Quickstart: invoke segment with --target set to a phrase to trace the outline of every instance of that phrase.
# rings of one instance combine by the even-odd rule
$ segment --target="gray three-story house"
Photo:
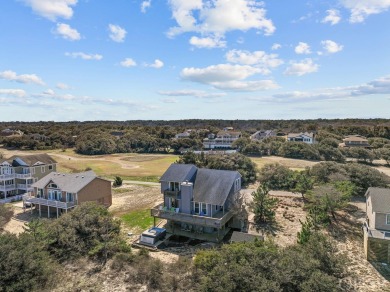
[[[231,227],[237,224],[233,207],[234,198],[238,195],[241,189],[241,175],[236,171],[219,170],[199,168],[190,164],[172,164],[162,176],[160,180],[164,203],[156,207],[151,210],[151,215],[156,218],[166,219],[167,223],[165,227],[169,233],[208,241],[219,242],[227,234]]]

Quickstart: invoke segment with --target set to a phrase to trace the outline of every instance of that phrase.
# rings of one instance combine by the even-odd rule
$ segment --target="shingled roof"
[[[371,197],[372,207],[373,212],[384,213],[390,213],[390,189],[384,188],[370,187],[365,194],[366,198]]]
[[[237,171],[220,170],[210,169],[206,169],[198,169],[194,185],[194,201],[198,202],[202,202],[210,204],[222,206],[225,202],[231,190],[234,185],[234,181],[241,176]]]
[[[22,156],[13,156],[8,159],[2,161],[6,161],[8,162],[13,166],[15,167],[20,166],[33,166],[36,164],[44,165],[49,164],[53,164],[57,163],[54,159],[49,156],[49,155],[45,153],[43,154],[38,154]]]
[[[50,182],[52,182],[57,185],[59,189],[66,192],[73,193],[77,193],[86,186],[93,180],[98,177],[96,175],[93,171],[86,171],[88,172],[74,173],[59,173],[53,172],[49,174],[32,185],[34,187],[42,189],[46,187]]]
[[[194,165],[190,164],[183,164],[173,163],[175,164],[171,164],[169,168],[165,171],[163,175],[161,176],[160,181],[171,182],[183,182],[191,179],[191,173],[195,173],[197,168]]]

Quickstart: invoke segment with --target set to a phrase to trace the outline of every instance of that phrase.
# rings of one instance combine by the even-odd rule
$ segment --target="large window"
[[[197,203],[196,201],[194,204],[194,212],[195,214],[199,214],[199,209],[200,211],[199,205],[198,201]]]
[[[389,225],[390,225],[390,214],[387,214],[386,217],[386,224]]]
[[[170,182],[169,185],[169,190],[172,191],[180,190],[180,183],[178,182]]]

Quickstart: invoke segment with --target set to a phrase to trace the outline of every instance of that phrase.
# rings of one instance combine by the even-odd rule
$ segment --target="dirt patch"
[[[152,155],[154,156],[148,155],[139,155],[135,156],[132,156],[120,158],[120,160],[122,160],[132,162],[140,162],[149,161],[158,160],[164,158],[164,156]]]

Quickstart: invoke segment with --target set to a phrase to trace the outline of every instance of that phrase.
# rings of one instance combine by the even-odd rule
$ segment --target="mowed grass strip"
[[[127,227],[135,231],[141,232],[153,226],[153,218],[150,213],[150,209],[145,209],[147,210],[137,210],[121,215],[120,217],[122,221],[126,226]],[[156,224],[158,223],[156,219]]]

